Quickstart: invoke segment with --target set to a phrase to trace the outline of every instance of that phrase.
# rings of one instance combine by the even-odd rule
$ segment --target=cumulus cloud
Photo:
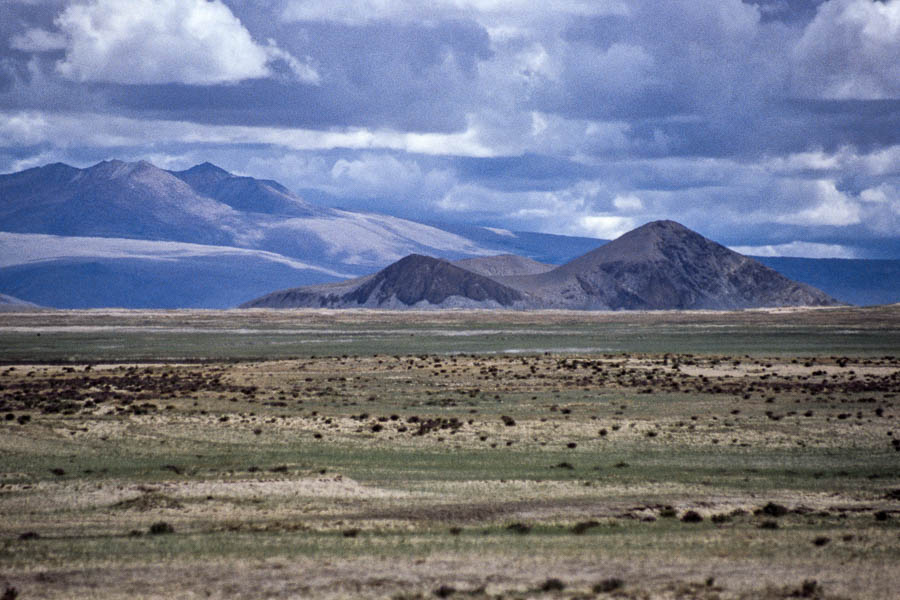
[[[798,191],[804,192],[813,199],[813,206],[794,212],[777,216],[775,222],[785,224],[812,226],[843,226],[861,223],[861,212],[858,203],[844,193],[838,190],[834,181],[828,180],[819,180],[812,182],[802,182],[797,187]]]
[[[487,157],[492,155],[492,151],[480,143],[477,129],[469,129],[460,133],[410,133],[391,130],[373,130],[365,128],[349,128],[325,131],[299,128],[260,127],[229,125],[207,125],[183,121],[161,120],[147,120],[93,113],[53,113],[41,111],[0,111],[0,147],[45,144],[51,143],[59,147],[92,146],[103,148],[137,146],[166,142],[170,143],[216,145],[261,144],[294,150],[369,149],[387,149],[429,155]]]
[[[316,83],[320,80],[316,70],[280,49],[273,41],[264,46],[255,42],[248,31],[227,6],[218,0],[135,0],[125,3],[114,0],[92,0],[88,4],[72,4],[58,16],[55,23],[65,37],[66,58],[57,64],[59,74],[76,81],[97,81],[130,84],[152,84],[181,83],[203,85],[230,83],[271,76],[270,62],[284,60],[297,78],[308,83]],[[42,37],[32,31],[31,42],[39,42]]]
[[[572,232],[602,239],[614,239],[635,228],[636,224],[635,220],[627,217],[604,215],[589,215],[581,217],[577,222],[577,225]]]
[[[862,211],[870,229],[881,236],[896,236],[900,228],[900,187],[884,183],[876,187],[863,190],[859,196]]]
[[[466,214],[472,217],[472,222],[502,222],[512,229],[534,231],[611,239],[631,230],[643,220],[638,215],[626,216],[611,214],[602,207],[609,202],[610,193],[604,181],[578,181],[570,186],[548,191],[511,191],[489,188],[476,184],[458,183],[435,203],[435,208],[449,215]]]
[[[384,196],[399,198],[420,197],[425,198],[438,196],[446,192],[454,183],[452,175],[447,169],[424,170],[417,161],[410,159],[403,160],[391,155],[371,154],[367,153],[355,159],[340,159],[335,162],[330,171],[335,193],[342,196],[353,196],[365,198]]]
[[[876,176],[900,174],[900,145],[893,145],[862,153],[852,146],[843,146],[832,152],[827,152],[822,149],[816,149],[770,158],[762,162],[764,167],[774,173],[781,174],[792,174],[806,172],[839,172],[850,170]]]
[[[900,0],[829,0],[821,5],[814,20],[809,24],[792,52],[795,63],[794,82],[795,94],[828,99],[879,99],[900,97]]]
[[[616,209],[623,212],[635,212],[643,210],[644,206],[642,200],[636,194],[621,194],[613,198],[613,204]]]

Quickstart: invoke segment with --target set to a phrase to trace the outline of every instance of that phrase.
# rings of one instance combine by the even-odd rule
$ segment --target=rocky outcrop
[[[241,308],[295,308],[299,307],[332,308],[441,308],[459,307],[482,308],[526,308],[527,295],[492,279],[464,269],[444,260],[414,254],[406,257],[371,276],[341,283],[292,289],[276,292],[244,304]]]

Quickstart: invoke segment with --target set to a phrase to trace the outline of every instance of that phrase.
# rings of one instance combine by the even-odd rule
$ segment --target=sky
[[[59,161],[83,168],[104,159],[147,160],[165,169],[183,169],[207,160],[237,174],[277,180],[313,203],[386,213],[431,223],[457,223],[610,239],[653,219],[672,219],[743,252],[764,255],[853,258],[900,258],[900,0],[547,0],[63,0],[0,0],[0,172],[7,173]]]

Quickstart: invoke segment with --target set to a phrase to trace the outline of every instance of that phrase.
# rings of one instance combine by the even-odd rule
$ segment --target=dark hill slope
[[[469,271],[489,277],[528,275],[534,275],[550,271],[557,266],[539,262],[525,257],[510,254],[464,259],[452,262],[453,264]]]
[[[562,308],[628,310],[689,309],[739,309],[743,308],[808,305],[815,306],[832,305],[840,303],[820,290],[791,280],[756,261],[732,251],[672,221],[656,221],[642,226],[599,248],[551,271],[539,275],[497,278],[508,285],[541,298],[547,306]]]
[[[279,291],[244,304],[243,308],[284,308],[307,307],[347,308],[472,307],[500,307],[513,308],[524,307],[527,295],[489,278],[456,266],[444,260],[415,254],[406,257],[371,276],[340,283]]]

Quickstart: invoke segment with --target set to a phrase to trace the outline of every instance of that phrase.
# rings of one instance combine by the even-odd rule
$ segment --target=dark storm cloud
[[[403,216],[608,237],[653,218],[674,218],[734,245],[802,248],[804,252],[850,255],[897,247],[900,203],[900,0],[786,0],[558,1],[548,5],[520,0],[403,0],[261,1],[77,0],[37,3],[11,0],[0,7],[0,169],[7,171],[61,159],[81,164],[100,158],[146,158],[177,169],[208,159],[245,174],[275,178],[329,204],[382,210]],[[204,24],[199,31],[185,25],[188,13]],[[232,61],[228,48],[244,50]]]

